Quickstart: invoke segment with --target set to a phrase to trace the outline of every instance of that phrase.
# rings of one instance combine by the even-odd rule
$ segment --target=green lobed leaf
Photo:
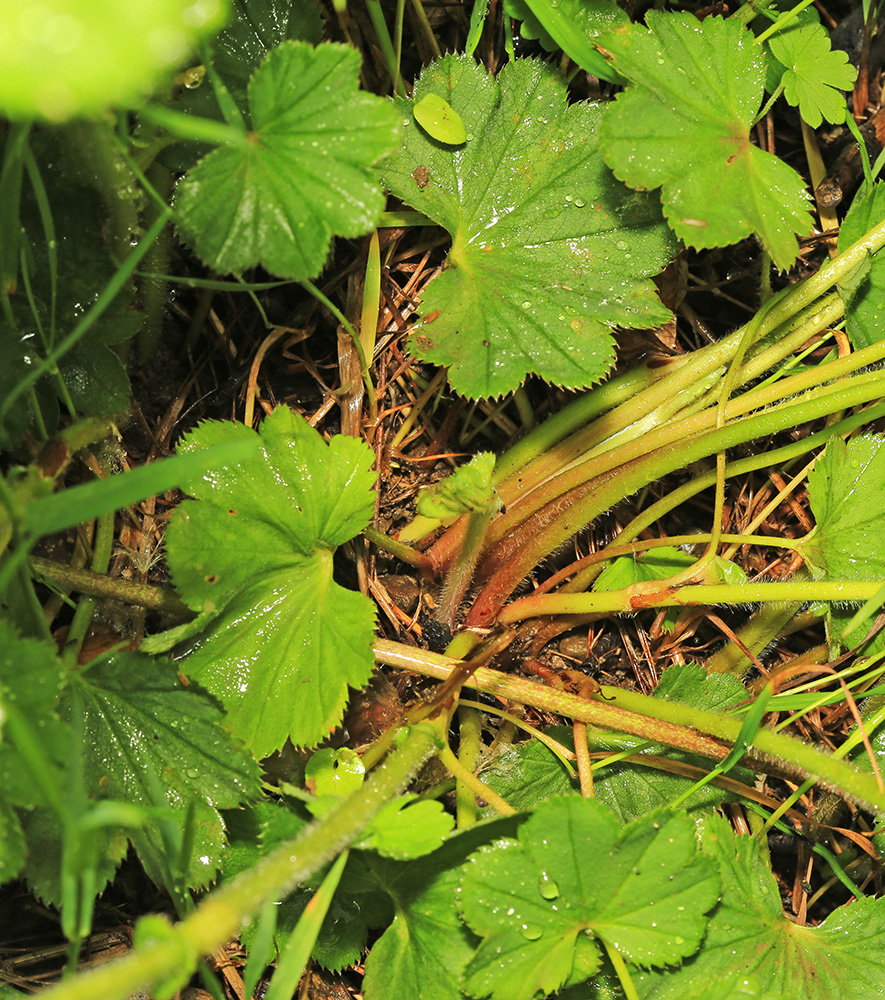
[[[213,879],[219,865],[225,835],[218,809],[234,807],[258,792],[259,771],[251,756],[233,742],[225,730],[223,712],[206,693],[183,683],[172,662],[124,651],[106,655],[71,677],[69,690],[62,703],[63,717],[83,728],[85,753],[83,764],[88,790],[95,796],[153,807],[152,779],[160,781],[168,808],[179,811],[179,823],[189,803],[198,804],[195,845],[187,877],[191,886],[203,886]],[[152,876],[158,878],[158,857],[164,852],[158,822],[151,821],[129,835]]]
[[[272,50],[250,80],[248,91],[252,130],[242,143],[216,149],[191,169],[177,191],[176,206],[178,222],[202,258],[218,272],[242,271],[259,264],[275,275],[302,280],[316,276],[324,266],[332,234],[357,237],[375,226],[384,208],[384,199],[371,165],[395,145],[399,132],[394,109],[373,95],[358,92],[359,54],[350,47],[330,43],[314,47],[304,42],[287,41]]]
[[[613,70],[593,45],[593,41],[607,30],[627,22],[629,16],[612,0],[504,0],[505,12],[511,17],[522,22],[520,34],[530,40],[537,39],[548,52],[560,48],[584,70],[610,82],[623,83],[623,78]]]
[[[59,122],[76,115],[94,116],[114,105],[130,106],[140,102],[186,55],[195,41],[216,29],[223,22],[227,8],[221,0],[127,0],[126,4],[111,0],[44,0],[39,5],[23,4],[18,0],[1,0],[0,21],[5,27],[0,36],[0,107],[4,115],[15,118],[40,117]]]
[[[47,905],[61,907],[65,901],[64,883],[61,870],[66,841],[58,816],[51,808],[37,808],[21,815],[27,849],[27,857],[22,874],[32,892]],[[114,877],[129,848],[128,833],[120,829],[99,828],[90,830],[86,835],[88,839],[87,849],[92,857],[78,858],[77,875],[90,878],[96,894],[100,894]]]
[[[327,913],[312,951],[312,958],[323,967],[338,970],[358,961],[365,948],[370,928],[384,926],[392,917],[390,901],[379,884],[374,871],[375,866],[383,863],[374,854],[352,850],[333,902]],[[320,886],[329,867],[325,866],[310,881],[283,900],[278,910],[276,936],[278,942],[283,942],[295,927],[316,890]],[[262,851],[266,852],[297,835],[303,822],[294,812],[281,809],[268,819],[262,835]]]
[[[454,825],[454,818],[445,811],[441,803],[434,801],[414,801],[415,796],[402,796],[384,807],[367,830],[367,834],[357,846],[363,849],[373,850],[383,857],[404,860],[414,859],[430,853],[437,849],[451,832]]]
[[[600,968],[598,940],[615,949],[632,965],[659,966],[680,962],[699,948],[708,921],[705,915],[717,902],[718,886],[715,865],[698,854],[693,822],[687,816],[658,811],[622,828],[614,815],[596,800],[565,796],[541,804],[521,828],[518,841],[501,841],[475,855],[465,867],[461,883],[461,907],[466,923],[484,939],[466,969],[465,984],[472,994],[502,1000],[527,1000],[573,982],[573,966],[578,963],[582,978],[588,978]]]
[[[183,664],[184,670],[224,702],[229,726],[260,758],[279,748],[289,737],[297,745],[315,745],[342,719],[349,686],[361,687],[372,673],[373,606],[363,595],[345,589],[333,580],[333,550],[361,530],[372,518],[373,455],[363,442],[339,435],[328,444],[299,416],[280,406],[263,423],[259,434],[238,424],[209,421],[187,436],[180,449],[187,454],[225,442],[260,439],[259,453],[241,464],[218,467],[187,484],[187,490],[200,501],[185,501],[176,513],[166,537],[169,563],[177,590],[192,609],[204,613],[197,625],[200,629]]]
[[[497,837],[514,836],[521,819],[509,817],[478,824],[452,836],[434,853],[412,862],[397,862],[366,855],[377,894],[379,890],[389,897],[394,909],[393,921],[374,945],[367,960],[363,987],[366,1000],[463,1000],[462,973],[478,941],[459,916],[461,866],[467,856],[481,845],[493,842]]]
[[[797,235],[811,231],[808,198],[801,177],[781,160],[751,144],[750,131],[763,96],[764,68],[762,54],[753,36],[738,20],[709,17],[700,22],[692,15],[648,11],[648,29],[633,24],[612,32],[601,40],[617,68],[633,84],[617,97],[603,120],[599,143],[606,161],[622,181],[643,191],[660,187],[664,211],[677,236],[695,249],[729,245],[756,232],[779,269],[790,267],[798,251]]]
[[[288,40],[304,41],[316,45],[321,42],[323,30],[320,5],[314,0],[231,0],[232,18],[213,40],[215,67],[227,85],[245,92],[250,76],[271,50]]]
[[[654,199],[630,191],[616,182],[600,158],[595,139],[603,109],[590,103],[567,105],[567,89],[555,72],[536,60],[517,60],[506,65],[495,80],[469,57],[448,55],[425,68],[414,88],[415,103],[432,92],[450,103],[464,121],[468,142],[457,149],[435,141],[411,123],[413,102],[402,98],[395,102],[406,128],[402,148],[382,164],[382,178],[392,192],[448,230],[454,239],[447,266],[422,292],[424,320],[410,341],[413,354],[449,368],[449,378],[455,390],[471,398],[493,396],[515,389],[530,371],[569,388],[589,385],[607,373],[613,358],[612,326],[653,327],[670,316],[656,296],[650,277],[664,266],[675,250]]]
[[[883,320],[885,316],[885,255],[878,253],[868,259],[868,270],[856,288],[839,287],[845,306],[847,331],[854,347],[859,349],[879,342],[883,336]],[[879,182],[870,189],[863,187],[856,196],[840,227],[838,245],[840,252],[848,248],[885,217],[885,183]]]
[[[48,804],[38,782],[16,744],[12,741],[6,719],[9,706],[17,708],[25,723],[30,725],[43,753],[43,773],[48,784],[55,786],[59,794],[64,793],[65,781],[62,768],[69,746],[67,733],[57,714],[57,707],[66,676],[66,668],[50,644],[33,639],[20,637],[7,620],[0,619],[0,702],[4,707],[0,746],[0,796],[6,805],[28,808]]]
[[[21,870],[25,860],[26,850],[25,839],[17,813],[6,802],[0,801],[0,885],[17,876]]]
[[[774,35],[768,43],[773,55],[785,69],[782,79],[785,99],[792,105],[799,108],[802,117],[811,128],[818,128],[824,119],[833,124],[844,123],[847,110],[846,98],[840,91],[852,89],[858,70],[848,63],[848,53],[833,49],[827,32],[819,22],[792,25]]]
[[[247,109],[247,90],[250,77],[271,50],[286,40],[304,41],[316,45],[321,41],[323,32],[320,5],[314,0],[231,0],[231,19],[211,42],[215,68],[234,101],[244,113]],[[185,84],[175,96],[171,106],[185,113],[216,120],[224,120],[208,75],[198,69],[197,73],[185,74]],[[197,159],[212,149],[201,143],[186,141],[176,143],[161,153],[159,158],[171,169],[183,173],[192,167]]]
[[[809,475],[809,496],[817,527],[802,541],[800,551],[817,579],[874,581],[882,579],[882,568],[885,563],[885,440],[882,435],[869,434],[857,437],[846,443],[838,437],[830,441]]]
[[[885,932],[885,900],[866,897],[835,910],[819,927],[800,926],[783,915],[778,885],[761,856],[757,843],[751,837],[735,837],[730,826],[720,816],[704,819],[702,853],[719,867],[721,882],[720,902],[709,918],[703,949],[677,969],[636,973],[632,977],[642,1000],[708,1000],[711,983],[732,980],[736,987],[727,1000],[740,1000],[739,983],[748,980],[762,986],[757,994],[766,997],[801,997],[805,1000],[872,1000],[881,996],[885,973],[885,957],[878,943]]]
[[[414,894],[411,877],[412,866],[387,860],[368,848],[370,837],[352,851],[339,887],[312,952],[313,959],[326,968],[339,969],[357,962],[365,948],[370,928],[385,927],[393,918],[393,900],[399,905],[406,905],[406,886]],[[226,880],[283,842],[291,839],[303,829],[305,821],[284,805],[278,803],[249,808],[244,815],[230,814],[232,822],[230,853],[233,861],[225,869]],[[324,876],[324,870],[280,903],[277,912],[276,938],[281,943],[295,926]],[[421,874],[414,884],[420,890],[425,884],[423,879],[429,870],[438,872],[439,862],[422,861],[414,864]],[[252,924],[243,933],[244,944],[251,949],[257,928]],[[451,897],[449,903],[453,924],[458,924]],[[391,804],[394,813],[405,803],[400,800]],[[415,844],[415,829],[408,832],[410,843]],[[439,848],[441,835],[437,835],[431,849]],[[441,811],[437,803],[423,802],[420,806],[435,806]],[[395,835],[397,822],[394,818],[390,829]],[[376,820],[376,827],[383,821],[380,815]]]

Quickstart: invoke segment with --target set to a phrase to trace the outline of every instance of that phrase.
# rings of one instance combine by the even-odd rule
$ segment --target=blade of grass
[[[281,955],[264,1000],[290,1000],[294,995],[339,883],[350,852],[346,849],[338,857],[307,906],[281,949]]]
[[[261,441],[256,435],[254,439],[226,443],[162,459],[120,475],[79,485],[33,502],[25,509],[23,527],[26,534],[34,538],[54,533],[115,511],[150,496],[163,493],[178,486],[183,480],[201,475],[218,466],[235,464],[248,458],[258,450]]]

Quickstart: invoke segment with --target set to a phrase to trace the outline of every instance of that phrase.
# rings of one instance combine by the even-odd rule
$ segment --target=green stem
[[[482,729],[482,716],[478,711],[462,706],[458,707],[459,738],[458,761],[467,772],[474,773],[479,763],[482,747],[481,733]],[[456,807],[457,827],[462,829],[475,824],[477,820],[476,792],[462,781],[458,781],[456,788]]]
[[[499,485],[520,469],[524,469],[530,462],[546,453],[557,444],[600,415],[633,398],[641,391],[648,388],[661,379],[662,374],[644,366],[625,373],[588,392],[539,425],[498,458],[492,484]]]
[[[736,633],[742,645],[730,641],[720,650],[705,661],[705,669],[710,673],[728,673],[741,677],[754,666],[754,662],[747,657],[744,648],[758,658],[771,643],[784,635],[786,629],[799,612],[802,606],[801,602],[787,602],[765,605]]]
[[[116,579],[95,571],[77,568],[40,557],[31,556],[29,560],[33,573],[59,586],[72,589],[82,594],[116,600],[183,619],[193,618],[193,613],[180,599],[173,590],[122,579]]]
[[[98,518],[93,550],[92,569],[97,575],[106,573],[110,561],[113,545],[115,526],[115,514],[106,514]],[[78,603],[68,633],[65,646],[66,650],[73,651],[74,657],[78,655],[92,619],[95,607],[95,600],[94,596],[84,595]]]
[[[513,815],[516,811],[505,800],[486,785],[474,774],[461,764],[450,749],[446,747],[441,750],[438,755],[440,761],[451,773],[464,790],[469,790],[470,794],[481,798],[500,815]]]
[[[370,776],[362,788],[336,806],[323,820],[311,824],[298,838],[280,846],[259,863],[208,896],[193,913],[176,925],[163,940],[151,940],[124,958],[64,982],[44,994],[46,1000],[125,1000],[138,990],[168,976],[179,973],[184,965],[195,967],[199,956],[210,954],[236,934],[246,917],[259,912],[266,902],[283,898],[297,885],[306,881],[323,865],[353,843],[385,804],[402,792],[426,760],[439,751],[439,738],[432,723],[414,726],[399,749],[391,753],[385,764]]]
[[[848,434],[863,425],[885,417],[885,403],[880,403],[840,421],[787,446],[728,464],[726,468],[726,478],[735,477],[764,468],[784,465],[817,448],[822,447],[834,437]],[[652,505],[631,521],[610,544],[619,547],[635,538],[667,513],[714,484],[716,477],[715,471],[711,471],[695,478]],[[582,571],[561,589],[571,592],[585,590],[591,581],[591,572]]]
[[[488,526],[495,512],[494,507],[484,511],[475,511],[468,516],[467,527],[463,543],[459,550],[457,558],[447,574],[438,608],[435,616],[437,621],[453,629],[464,596],[472,580],[474,571],[481,551]]]
[[[722,369],[734,356],[749,331],[769,331],[765,318],[752,321],[728,337],[673,363],[679,366],[658,375],[653,383],[630,396],[586,426],[579,429],[513,473],[498,485],[498,492],[509,513],[494,522],[488,545],[508,532],[512,526],[566,490],[563,473],[568,473],[571,484],[619,465],[623,448],[637,441],[640,452],[651,433],[677,440],[683,429],[674,430],[673,421],[677,414],[685,420],[718,401],[717,383]],[[823,327],[841,317],[845,309],[838,294],[832,294],[815,310],[807,307],[796,315],[795,325],[772,346],[752,354],[736,381],[742,386],[794,352]],[[446,567],[460,545],[465,530],[463,517],[448,529],[429,551],[431,558]],[[572,419],[591,414],[587,402],[622,380],[616,379],[562,411]],[[551,422],[564,430],[565,424],[560,413],[537,429],[540,435]],[[621,392],[613,392],[598,401],[613,401]],[[769,306],[766,317],[776,310]],[[631,384],[625,375],[624,388]]]
[[[604,729],[635,735],[651,741],[719,761],[726,759],[741,730],[741,719],[609,687],[602,687],[599,702],[480,666],[466,682],[464,686]],[[802,780],[809,778],[841,793],[876,812],[885,812],[885,798],[873,776],[782,733],[761,730],[753,737],[751,750],[743,764],[765,772]],[[374,653],[378,662],[445,681],[460,664],[444,656],[383,640],[375,640]]]
[[[622,499],[667,474],[715,453],[880,397],[882,393],[881,373],[868,373],[876,377],[858,376],[846,387],[837,386],[834,391],[808,401],[779,406],[775,409],[755,413],[722,427],[703,432],[684,440],[678,440],[621,468],[617,473],[599,477],[558,498],[502,541],[488,558],[493,571],[466,620],[466,627],[487,627],[495,618],[505,600],[537,564],[590,521]]]
[[[633,983],[624,960],[616,946],[604,938],[599,939],[604,947],[617,976],[624,994],[625,1000],[639,1000],[639,996]]]
[[[249,141],[249,135],[245,126],[241,127],[213,119],[209,119],[177,111],[171,108],[150,103],[139,110],[139,117],[167,131],[179,139],[208,143],[220,146],[245,146]]]
[[[374,528],[368,527],[363,530],[364,537],[378,548],[395,556],[403,562],[424,573],[432,572],[433,562],[423,553],[406,544],[392,538]]]
[[[404,95],[405,89],[398,71],[396,52],[384,16],[379,0],[366,0],[366,5],[376,36],[394,91],[398,95]]]
[[[717,388],[709,400],[711,405],[705,406],[706,396],[675,418],[672,410],[678,405],[671,401],[667,411],[655,413],[655,425],[642,427],[642,434],[632,432],[626,440],[621,436],[606,441],[603,448],[596,449],[551,477],[523,499],[516,502],[506,491],[499,492],[508,512],[496,520],[485,543],[489,548],[512,532],[530,516],[569,491],[666,446],[720,425]],[[747,392],[723,406],[724,418],[731,421],[755,409],[770,408],[776,403],[806,391],[806,399],[814,392],[824,395],[836,390],[834,386],[815,387],[824,382],[841,378],[863,367],[880,361],[885,355],[885,341],[831,363]],[[834,301],[830,313],[824,318],[828,321],[842,315],[843,303]],[[882,373],[870,372],[856,378],[883,380]],[[439,560],[438,545],[430,552]]]
[[[518,599],[503,609],[498,619],[501,624],[509,624],[539,616],[576,614],[631,613],[643,608],[700,606],[707,605],[741,605],[749,602],[820,601],[836,601],[859,602],[867,600],[879,590],[882,581],[803,581],[685,586],[677,588],[668,587],[666,580],[638,584],[622,590],[575,594],[546,594]]]

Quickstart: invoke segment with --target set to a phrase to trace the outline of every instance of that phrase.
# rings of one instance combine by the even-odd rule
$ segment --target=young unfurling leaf
[[[417,502],[418,514],[428,518],[447,518],[470,512],[486,511],[494,504],[499,507],[501,503],[491,482],[496,459],[494,453],[486,452],[475,455],[471,461],[446,478],[423,492]]]

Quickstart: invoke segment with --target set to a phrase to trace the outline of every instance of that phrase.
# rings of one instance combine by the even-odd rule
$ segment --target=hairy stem
[[[615,732],[627,733],[718,761],[726,759],[741,730],[741,719],[610,687],[602,687],[599,700],[585,698],[483,667],[477,669],[464,684],[477,690]],[[874,776],[860,771],[844,761],[823,753],[788,735],[761,729],[753,736],[750,752],[741,760],[744,766],[801,781],[810,778],[877,812],[885,812],[885,795],[880,790]],[[461,665],[459,661],[385,640],[376,640],[374,647],[376,659],[381,663],[444,680]]]
[[[245,919],[260,910],[267,902],[282,898],[358,838],[365,827],[386,803],[403,791],[425,761],[440,749],[438,734],[433,724],[420,724],[412,728],[403,743],[367,781],[363,788],[344,800],[323,819],[310,825],[299,837],[280,846],[258,864],[208,896],[197,909],[168,932],[161,940],[153,939],[121,960],[108,964],[95,971],[67,980],[44,994],[47,1000],[125,1000],[137,990],[164,978],[180,973],[184,964],[195,968],[200,956],[211,953],[234,936]]]

